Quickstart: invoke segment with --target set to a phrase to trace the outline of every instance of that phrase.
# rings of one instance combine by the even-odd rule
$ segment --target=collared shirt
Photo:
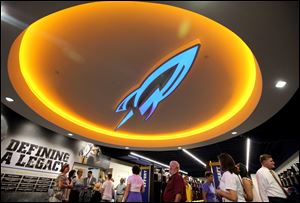
[[[177,173],[170,177],[164,192],[163,198],[164,202],[174,202],[177,194],[181,194],[182,195],[181,202],[185,202],[186,200],[186,189],[184,181],[182,177]]]
[[[263,166],[257,171],[256,176],[260,196],[263,202],[269,202],[268,196],[270,197],[274,197],[287,198],[286,196],[272,175],[269,169]],[[278,181],[280,181],[280,180],[276,173],[275,174],[275,175]]]
[[[117,185],[116,190],[116,194],[119,195],[123,195],[125,191],[126,185],[123,183],[122,185],[121,183]]]
[[[221,178],[219,187],[220,187],[221,190],[227,192],[227,190],[232,190],[236,192],[238,197],[237,202],[246,202],[245,198],[244,197],[243,187],[240,181],[238,176],[235,174],[228,171],[224,172]],[[223,199],[222,197],[223,202],[233,202],[229,200],[223,197]]]
[[[92,179],[92,175],[91,177],[87,179],[87,183],[89,186]]]

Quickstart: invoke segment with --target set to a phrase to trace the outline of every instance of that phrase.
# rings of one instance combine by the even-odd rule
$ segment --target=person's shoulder
[[[252,182],[251,178],[247,177],[245,177],[241,178],[244,180],[251,181]]]
[[[258,169],[256,173],[257,174],[263,173],[267,170],[263,167],[262,167]]]
[[[252,178],[244,177],[242,179],[244,183],[248,183],[252,185],[253,183],[251,179]]]
[[[204,182],[206,183],[202,184],[202,187],[204,187],[208,186],[208,182]]]
[[[60,179],[67,179],[67,176],[61,173],[62,174],[59,174],[57,178]]]
[[[229,171],[225,171],[227,172],[224,172],[222,176],[225,177],[232,176],[232,172],[231,174]]]
[[[184,181],[183,177],[177,173],[177,174],[174,175],[174,180],[177,181]]]

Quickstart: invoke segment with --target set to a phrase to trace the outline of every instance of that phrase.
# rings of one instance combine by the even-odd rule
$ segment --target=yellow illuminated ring
[[[206,18],[207,22],[220,27],[220,31],[230,40],[234,41],[234,44],[239,44],[239,49],[243,54],[245,83],[238,99],[233,107],[221,116],[209,123],[189,129],[185,131],[175,132],[171,132],[167,134],[139,134],[119,132],[104,127],[83,119],[64,108],[51,99],[47,93],[41,89],[38,80],[39,76],[34,74],[31,70],[32,66],[31,58],[27,56],[29,51],[32,47],[32,36],[36,35],[39,26],[47,23],[48,16],[39,20],[28,27],[18,39],[19,40],[10,54],[11,60],[12,60],[17,49],[18,60],[19,58],[18,65],[19,70],[16,70],[16,64],[9,65],[10,71],[9,69],[10,78],[16,90],[26,103],[31,103],[31,108],[33,104],[24,95],[26,90],[20,90],[19,78],[15,78],[16,71],[20,71],[21,75],[27,86],[37,99],[45,106],[53,112],[68,121],[89,131],[100,134],[101,137],[105,135],[111,137],[131,140],[148,141],[164,141],[186,138],[203,134],[222,125],[234,117],[246,107],[250,109],[243,117],[244,121],[254,109],[259,100],[261,92],[261,77],[259,69],[254,56],[248,46],[236,35],[224,27]],[[178,8],[160,5],[166,12],[176,9],[182,13],[186,12],[200,19],[201,16]],[[123,6],[131,6],[128,4],[135,4],[141,6],[142,9],[150,9],[154,4],[144,3],[123,2]],[[125,145],[122,143],[115,143],[116,139],[113,142],[108,139],[103,141],[99,138],[100,141],[118,145]],[[104,5],[103,1],[102,3],[94,3],[82,5],[85,8],[96,5]],[[139,145],[137,143],[136,146],[141,147],[147,144],[143,143]],[[251,107],[247,106],[252,98]],[[162,147],[165,145],[157,144],[156,147]],[[217,135],[208,135],[209,139]],[[193,141],[189,141],[185,143],[190,145]],[[69,9],[65,9],[69,12],[72,12],[72,8]],[[56,14],[52,14],[51,17],[54,18]],[[198,140],[206,140],[206,138],[202,138]],[[80,6],[73,10],[75,12]],[[126,143],[130,146],[130,141]],[[221,131],[226,132],[223,128]],[[108,2],[105,4],[109,4],[112,2]],[[201,38],[198,39],[202,42]],[[58,13],[63,13],[63,11]]]

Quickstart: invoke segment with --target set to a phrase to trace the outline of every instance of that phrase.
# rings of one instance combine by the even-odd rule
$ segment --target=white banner
[[[63,164],[68,163],[71,169],[74,162],[74,157],[73,153],[70,149],[66,148],[57,148],[57,146],[52,146],[52,145],[41,140],[36,139],[34,140],[30,139],[22,140],[25,138],[17,137],[8,137],[1,142],[1,167],[12,168],[19,168],[17,169],[36,171],[47,173],[60,173],[60,170]]]

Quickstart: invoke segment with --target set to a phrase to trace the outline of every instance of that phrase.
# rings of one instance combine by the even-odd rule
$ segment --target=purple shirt
[[[207,202],[216,202],[215,188],[214,187],[213,183],[210,183],[206,182],[206,183],[202,185],[202,190],[208,193],[206,195]]]

